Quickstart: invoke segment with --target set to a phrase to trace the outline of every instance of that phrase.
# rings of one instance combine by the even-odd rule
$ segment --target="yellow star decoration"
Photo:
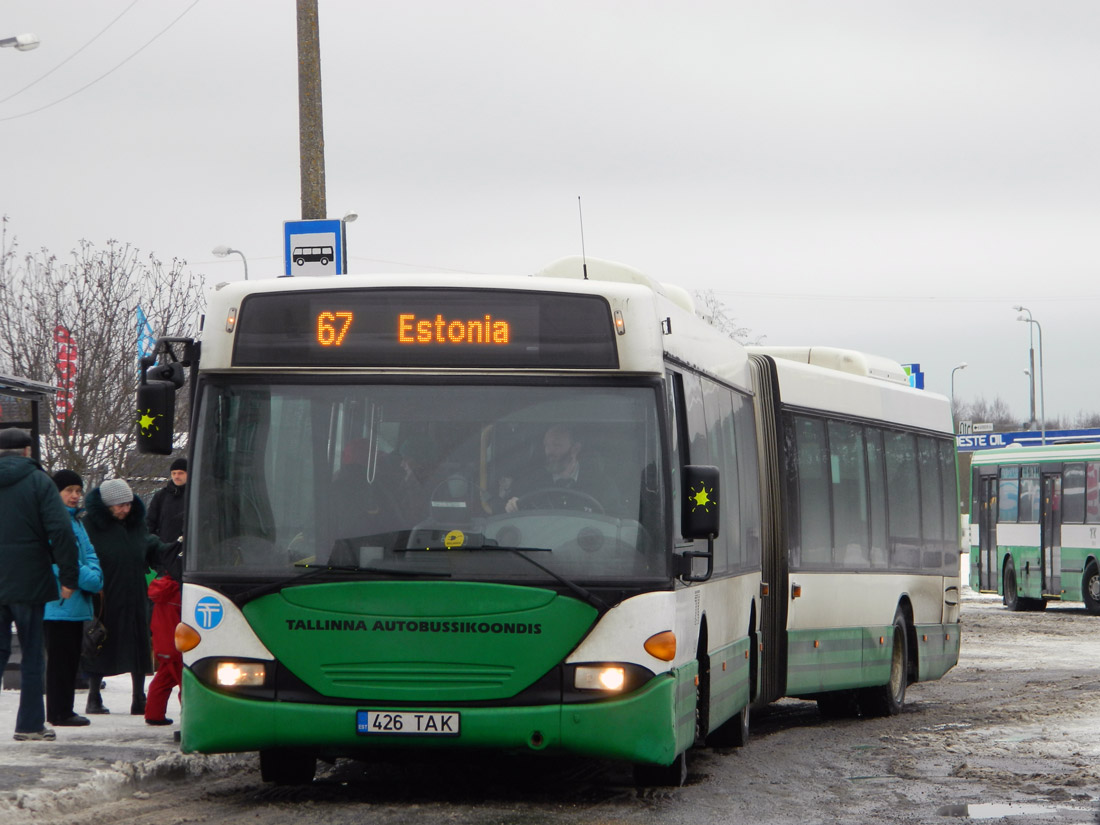
[[[709,505],[713,503],[713,499],[710,498],[709,492],[704,486],[697,492],[694,490],[690,491],[690,498],[693,504],[692,510],[702,508],[705,512],[709,512]]]
[[[161,414],[153,415],[148,408],[143,412],[139,410],[139,414],[137,421],[141,430],[143,435],[151,437],[154,430],[160,430],[156,425],[156,419],[162,417]]]

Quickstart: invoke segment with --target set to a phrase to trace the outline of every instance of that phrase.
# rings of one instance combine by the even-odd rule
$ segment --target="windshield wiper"
[[[508,552],[518,557],[547,574],[576,594],[580,596],[601,611],[607,611],[610,606],[593,593],[525,554],[527,552],[551,552],[550,548],[519,547],[503,546],[495,544],[484,544],[477,546],[458,548],[468,550],[498,550]]]
[[[313,578],[324,572],[333,571],[351,572],[357,568],[347,566],[325,566],[310,570],[307,574],[286,578],[260,585],[233,596],[234,603],[240,606],[253,599],[275,592],[292,583],[298,583],[305,579]],[[295,563],[294,567],[310,567],[310,565],[302,563]]]

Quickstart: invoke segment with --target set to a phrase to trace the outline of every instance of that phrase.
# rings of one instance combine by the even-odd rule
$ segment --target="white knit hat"
[[[131,502],[134,497],[132,490],[125,480],[117,478],[104,481],[100,487],[100,494],[103,502],[107,507]]]

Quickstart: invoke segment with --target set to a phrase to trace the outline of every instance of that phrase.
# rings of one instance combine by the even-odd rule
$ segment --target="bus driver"
[[[531,475],[513,492],[513,479],[509,477],[502,478],[500,498],[504,503],[503,510],[509,514],[525,509],[574,509],[602,513],[606,507],[615,504],[620,500],[613,484],[598,467],[596,461],[581,458],[582,442],[574,436],[572,428],[566,424],[555,424],[548,429],[543,438],[544,466],[542,470]]]

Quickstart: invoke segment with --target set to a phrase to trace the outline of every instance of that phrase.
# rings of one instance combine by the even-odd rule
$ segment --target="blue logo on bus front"
[[[208,630],[215,628],[223,618],[224,610],[220,602],[217,598],[210,596],[204,596],[197,601],[194,611],[196,621],[201,629]]]

